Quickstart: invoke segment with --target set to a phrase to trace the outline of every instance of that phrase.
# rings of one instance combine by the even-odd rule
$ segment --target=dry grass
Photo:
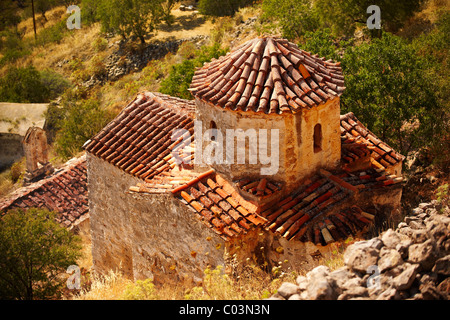
[[[237,274],[232,274],[229,270],[225,271],[221,265],[214,269],[206,268],[202,282],[196,285],[191,281],[184,281],[168,282],[162,285],[154,285],[151,280],[135,281],[128,280],[119,272],[110,271],[107,275],[99,275],[93,274],[85,276],[82,280],[82,290],[74,296],[67,296],[66,299],[83,300],[250,300],[267,298],[274,294],[283,281],[295,282],[298,273],[281,273],[276,276],[265,272],[254,265],[247,265],[240,268]],[[90,270],[92,264],[91,243],[84,238],[83,247],[84,257],[78,261],[78,265],[81,269]]]
[[[141,281],[137,281],[133,282],[125,278],[121,273],[111,271],[107,274],[102,276],[94,275],[91,278],[91,283],[88,289],[82,289],[80,293],[72,298],[75,300],[251,300],[267,298],[274,294],[283,281],[295,282],[297,274],[293,273],[281,276],[274,279],[269,275],[257,269],[252,270],[242,274],[239,278],[235,278],[225,273],[221,265],[215,269],[206,269],[202,284],[194,287],[191,283],[168,284],[160,286],[155,286],[149,279]]]
[[[66,14],[66,6],[59,6],[54,8],[47,11],[46,13],[47,21],[39,14],[35,14],[36,22],[36,30],[38,34],[45,28],[48,28],[54,25],[63,18]],[[32,17],[22,21],[18,25],[18,29],[24,31],[24,39],[34,39],[34,34],[33,21]]]

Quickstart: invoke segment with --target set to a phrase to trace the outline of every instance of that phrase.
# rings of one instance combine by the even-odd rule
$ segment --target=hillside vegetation
[[[52,143],[51,156],[53,162],[60,163],[82,151],[81,146],[116,115],[139,92],[144,90],[157,91],[189,99],[192,95],[187,91],[195,69],[205,62],[224,54],[232,48],[256,36],[269,35],[282,36],[310,52],[341,62],[347,87],[341,99],[342,113],[351,111],[378,136],[408,157],[405,166],[407,182],[404,194],[404,207],[412,207],[425,200],[448,195],[450,154],[449,113],[449,86],[450,4],[444,0],[423,0],[379,1],[382,28],[369,30],[366,25],[368,1],[359,0],[229,0],[225,1],[199,0],[197,11],[185,10],[181,5],[194,5],[196,1],[154,0],[84,0],[72,1],[56,0],[35,0],[36,35],[35,36],[30,1],[4,0],[0,14],[0,102],[51,102],[46,118]],[[281,280],[295,275],[273,273],[269,275],[260,272],[259,266],[252,266],[246,275],[236,278],[220,270],[207,270],[203,284],[181,284],[177,287],[155,288],[151,282],[132,283],[113,273],[107,277],[97,278],[85,273],[85,285],[77,297],[83,299],[129,298],[196,299],[220,298],[233,299],[248,299],[269,297]],[[0,174],[0,196],[19,187],[24,168],[23,160]],[[70,15],[65,9],[73,2],[81,8],[81,29],[69,30],[65,24]],[[159,48],[169,43],[174,45],[172,50],[155,59],[149,59],[147,53],[151,45]],[[339,266],[341,248],[336,248],[336,260],[319,262]],[[110,77],[111,67],[123,70],[115,77]],[[85,270],[89,270],[91,261],[86,259]]]

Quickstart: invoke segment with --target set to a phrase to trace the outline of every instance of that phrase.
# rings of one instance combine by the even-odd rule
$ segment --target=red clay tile
[[[86,156],[69,160],[60,170],[41,180],[18,189],[0,200],[0,216],[2,216],[10,210],[19,208],[26,209],[33,207],[41,208],[58,212],[56,220],[64,226],[68,228],[72,228],[81,220],[89,217],[88,197],[86,169]]]
[[[234,110],[252,111],[269,113],[298,112],[298,107],[311,107],[330,99],[334,96],[342,94],[344,87],[343,78],[340,66],[331,62],[326,62],[300,49],[295,45],[285,40],[277,38],[265,37],[248,41],[246,44],[235,49],[231,53],[219,58],[217,63],[207,63],[195,73],[190,89],[193,95],[207,102],[216,103],[220,106]],[[297,98],[302,99],[302,103],[295,101],[295,105],[287,99],[284,92],[286,87],[290,87],[291,91],[297,94]],[[219,90],[219,84],[223,84],[230,82],[239,84],[233,91]],[[214,82],[210,84],[204,74],[214,75]],[[303,92],[309,93],[311,97],[303,97]],[[328,79],[323,82],[317,80]],[[267,88],[263,91],[263,84]],[[271,93],[275,90],[275,96]],[[265,79],[270,79],[268,83]],[[231,84],[227,84],[230,89]]]

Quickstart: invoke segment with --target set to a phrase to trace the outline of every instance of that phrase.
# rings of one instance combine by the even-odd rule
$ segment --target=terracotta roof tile
[[[261,178],[256,180],[250,179],[242,179],[236,182],[236,184],[240,190],[260,198],[265,198],[272,195],[277,192],[281,190],[281,184],[274,182],[270,181],[266,178]]]
[[[360,192],[370,192],[374,189],[388,187],[402,182],[402,178],[394,175],[387,175],[385,171],[372,169],[366,171],[349,173],[344,171],[333,173],[323,170],[317,175],[308,180],[295,191],[282,199],[270,202],[266,205],[266,209],[262,211],[262,206],[246,200],[237,190],[257,192],[269,186],[275,191],[279,191],[280,187],[264,179],[259,180],[243,179],[234,183],[235,187],[220,175],[211,170],[204,173],[182,186],[172,191],[173,194],[192,208],[200,219],[226,240],[240,235],[253,228],[261,226],[290,240],[313,241],[324,245],[342,238],[362,232],[374,220],[374,215],[365,212],[353,203],[353,195]],[[349,203],[349,207],[338,212],[332,210],[336,205]]]
[[[344,165],[348,167],[354,162],[364,158],[369,159],[372,166],[381,169],[390,167],[404,160],[404,156],[398,153],[385,143],[380,140],[358,120],[352,112],[340,116],[341,132],[342,158]]]
[[[188,163],[185,161],[193,158],[190,145],[192,141],[188,140],[182,147],[177,148],[183,140],[182,136],[176,141],[172,141],[172,134],[175,129],[183,129],[193,133],[193,113],[195,109],[194,102],[156,93],[145,92],[140,94],[112,121],[95,136],[85,144],[85,150],[100,158],[101,158],[128,173],[149,182],[154,183],[152,179],[159,176],[164,172],[168,172],[174,169],[181,160],[185,160],[183,164]],[[177,179],[181,176],[175,173],[172,180],[164,176],[168,181]],[[173,157],[173,153],[177,154],[177,158]],[[155,189],[153,185],[149,189]]]
[[[255,210],[249,211],[244,207],[255,209],[255,207],[241,198],[237,198],[233,195],[225,190],[232,188],[227,181],[212,171],[208,171],[203,174],[199,175],[200,179],[196,179],[194,184],[190,187],[181,187],[172,191],[175,196],[185,200],[187,204],[200,213],[199,217],[211,227],[222,237],[226,239],[242,234],[253,227],[266,223],[266,219],[258,215]]]
[[[19,208],[25,209],[33,207],[46,209],[57,212],[57,221],[67,228],[72,228],[82,221],[89,217],[87,186],[86,157],[83,156],[69,161],[60,169],[56,171],[50,176],[17,190],[0,200],[0,215],[5,215],[7,211]]]
[[[190,89],[193,95],[207,102],[226,108],[237,110],[271,113],[299,112],[302,107],[313,107],[342,94],[344,87],[344,82],[340,65],[314,56],[284,39],[265,37],[251,40],[224,56],[205,65],[196,71]]]
[[[364,212],[358,207],[352,207],[333,214],[331,209],[337,204],[346,201],[351,203],[352,192],[363,192],[396,184],[402,181],[401,177],[386,176],[385,171],[370,170],[357,175],[346,173],[333,174],[322,170],[321,177],[315,177],[312,181],[278,203],[272,208],[262,213],[267,219],[267,229],[278,233],[289,240],[298,239],[305,241],[313,234],[312,240],[316,243],[326,244],[352,234],[354,235],[361,231],[373,221],[373,215]]]

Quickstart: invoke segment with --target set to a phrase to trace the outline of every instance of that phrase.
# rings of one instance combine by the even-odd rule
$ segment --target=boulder
[[[382,292],[376,299],[377,300],[398,300],[400,297],[400,295],[396,289],[392,287],[389,287],[389,288]]]
[[[414,244],[409,247],[408,254],[408,261],[412,263],[419,264],[422,268],[422,270],[426,271],[431,270],[436,260],[435,245],[434,240],[430,239],[420,244]]]
[[[295,294],[299,293],[299,287],[294,284],[288,282],[284,282],[276,292],[284,298],[287,299],[291,296]]]
[[[359,241],[352,245],[347,248],[344,254],[344,263],[351,269],[358,272],[366,273],[368,268],[373,265],[377,265],[379,254],[379,248],[381,248],[382,244],[381,240],[374,238],[379,240],[377,241]]]
[[[401,255],[398,251],[394,249],[390,249],[386,247],[383,247],[380,252],[380,260],[379,258],[378,264],[379,272],[383,272],[387,270],[391,269],[397,266],[403,262]]]
[[[405,266],[404,271],[392,280],[392,286],[398,290],[408,290],[411,286],[415,279],[419,268],[419,265],[415,264],[410,264],[406,263],[402,266]]]
[[[432,271],[438,274],[445,276],[450,276],[450,255],[448,255],[444,257],[437,260],[436,261]]]
[[[401,241],[401,239],[400,234],[396,232],[391,229],[386,230],[381,236],[381,239],[385,247],[386,246],[388,248],[395,249],[397,244]]]
[[[356,298],[369,297],[368,290],[367,288],[360,286],[353,286],[346,290],[342,294],[338,296],[338,300],[348,300]]]
[[[296,282],[300,291],[305,291],[307,289],[307,285],[308,281],[306,277],[304,276],[298,276],[296,280]]]

